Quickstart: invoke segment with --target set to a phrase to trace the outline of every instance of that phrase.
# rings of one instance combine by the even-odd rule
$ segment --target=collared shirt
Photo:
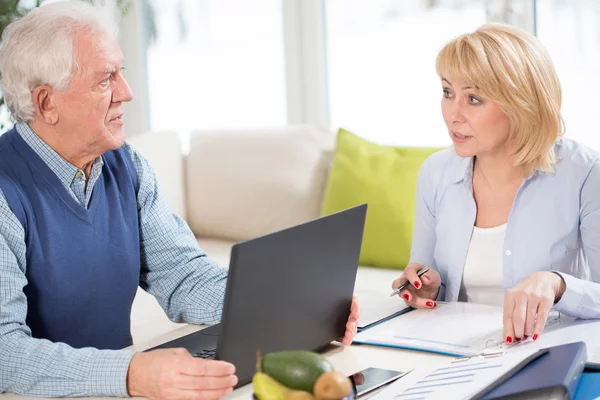
[[[46,340],[32,338],[30,329],[26,326],[27,302],[23,289],[27,285],[25,231],[0,190],[0,361],[0,393],[7,391],[29,395],[48,397],[65,396],[127,396],[126,380],[129,364],[135,352],[130,350],[74,349],[62,343],[52,343]],[[162,195],[152,168],[133,148],[126,144],[126,148],[131,155],[138,177],[139,187],[137,200],[140,225],[141,275],[140,286],[155,296],[171,320],[181,322],[214,324],[220,321],[227,274],[227,270],[219,266],[202,251],[188,225],[171,211]],[[96,182],[102,171],[103,161],[101,156],[94,161],[87,184],[82,170],[68,163],[42,140],[24,123],[17,123],[17,130],[24,140],[42,159],[57,176],[72,195],[86,209]],[[78,243],[82,246],[94,245],[89,243]]]
[[[597,153],[569,139],[559,139],[555,144],[555,151],[559,160],[552,173],[536,172],[523,181],[516,195],[508,218],[502,252],[502,282],[505,291],[536,271],[557,271],[566,282],[566,290],[555,309],[571,316],[583,318],[600,318],[600,162]],[[417,207],[410,261],[435,268],[441,274],[442,282],[439,298],[455,302],[459,295],[465,262],[477,212],[472,186],[473,158],[460,158],[452,147],[429,157],[420,169],[417,187]]]

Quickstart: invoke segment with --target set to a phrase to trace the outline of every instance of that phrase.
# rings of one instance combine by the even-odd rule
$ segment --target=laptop
[[[150,349],[181,347],[186,348],[193,356],[227,361],[235,365],[240,386],[250,382],[255,371],[257,349],[263,354],[276,351],[291,350],[305,350],[318,351],[344,335],[353,295],[366,216],[367,204],[352,208],[254,239],[235,244],[232,249],[221,323]]]

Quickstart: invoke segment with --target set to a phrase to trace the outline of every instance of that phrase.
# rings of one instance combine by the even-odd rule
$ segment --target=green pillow
[[[368,203],[367,217],[360,257],[360,265],[402,269],[407,265],[409,261],[415,215],[416,191],[417,178],[420,167],[427,157],[442,149],[438,148],[408,148],[377,145],[341,128],[337,137],[337,145],[325,192],[322,211],[323,216],[364,203]]]

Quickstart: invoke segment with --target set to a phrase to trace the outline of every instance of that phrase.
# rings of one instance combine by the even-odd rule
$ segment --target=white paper
[[[490,339],[494,339],[493,345],[502,337],[502,308],[478,304],[454,302],[449,303],[439,302],[435,309],[422,309],[414,310],[374,327],[359,333],[355,338],[354,343],[369,343],[411,348],[441,352],[458,355],[478,354],[481,348],[486,346],[486,342]]]
[[[508,345],[503,340],[499,339],[496,346],[487,346],[487,348],[481,350],[491,352],[500,350],[514,352],[512,351],[523,350],[530,351],[575,342],[582,341],[586,343],[587,357],[587,362],[594,363],[600,363],[600,348],[598,345],[598,339],[600,336],[600,320],[587,320],[577,319],[552,312],[544,330],[535,341],[530,337],[520,342]]]
[[[467,361],[455,362],[451,361],[419,368],[414,370],[371,398],[370,400],[407,400],[424,399],[428,400],[445,399],[469,399],[476,395],[513,369],[526,358],[532,355],[531,351],[516,352],[493,358],[473,357]]]
[[[358,297],[360,303],[361,315],[358,326],[362,328],[388,317],[409,307],[405,303],[397,296],[390,297],[389,294],[384,294],[380,292],[358,291],[354,294]]]
[[[600,347],[597,342],[600,335],[600,320],[581,320],[567,317],[552,310],[545,329],[535,342],[532,337],[513,344],[506,344],[502,336],[503,330],[503,309],[499,307],[460,302],[439,302],[435,309],[420,309],[412,311],[361,332],[354,339],[354,343],[376,344],[427,351],[439,352],[454,355],[473,355],[490,352],[503,351],[511,352],[521,350],[531,351],[553,346],[582,341],[586,343],[587,355],[587,362],[600,364]]]

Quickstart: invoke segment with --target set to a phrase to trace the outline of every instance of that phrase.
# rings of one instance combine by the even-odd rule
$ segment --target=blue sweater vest
[[[131,345],[130,320],[131,307],[140,278],[140,245],[137,204],[137,175],[129,153],[123,148],[105,153],[102,173],[95,184],[88,210],[79,204],[45,163],[22,138],[14,128],[0,137],[0,188],[25,231],[27,285],[24,289],[28,306],[26,322],[35,338],[44,338],[54,342],[63,342],[76,348],[91,347],[102,349],[118,349]]]

